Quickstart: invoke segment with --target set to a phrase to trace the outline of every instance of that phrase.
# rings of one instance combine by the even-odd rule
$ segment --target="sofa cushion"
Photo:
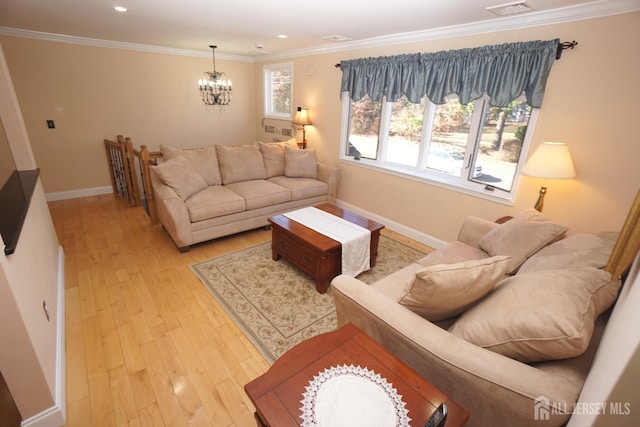
[[[524,261],[540,249],[558,238],[567,231],[566,227],[553,222],[535,209],[531,208],[524,211],[508,221],[494,228],[482,237],[479,242],[479,246],[491,256],[504,255],[511,257],[509,274],[513,274]]]
[[[291,194],[289,190],[271,182],[264,180],[252,180],[233,183],[226,187],[235,192],[245,200],[246,209],[250,210],[287,202],[291,200]]]
[[[295,139],[291,139],[284,142],[272,142],[268,143],[262,142],[258,142],[263,158],[267,175],[267,177],[282,176],[285,174],[285,146],[290,146],[295,147],[296,143]]]
[[[546,270],[512,276],[499,283],[487,297],[464,313],[449,330],[453,334],[474,344],[523,362],[532,362],[577,357],[588,348],[596,318],[614,302],[620,285],[620,281],[612,281],[609,273],[598,269],[584,268],[578,269]]]
[[[328,194],[328,184],[319,180],[307,178],[293,178],[282,176],[269,178],[269,181],[286,188],[291,192],[291,200],[301,200],[326,195]]]
[[[210,186],[203,190],[195,194],[185,202],[190,218],[191,222],[195,222],[231,214],[244,211],[246,207],[244,199],[231,190],[223,186],[220,185],[216,186]]]
[[[267,175],[259,145],[253,143],[252,145],[232,146],[216,146],[219,166],[222,182],[225,185],[237,182],[253,180],[266,179]]]
[[[160,145],[160,150],[164,159],[169,160],[176,157],[181,156],[185,157],[191,164],[196,171],[202,176],[208,185],[218,185],[222,183],[218,166],[217,153],[215,146],[182,149],[170,147],[165,145]]]
[[[618,236],[618,232],[603,232],[594,234],[586,233],[580,233],[572,235],[553,243],[542,249],[528,259],[518,270],[518,274],[532,271],[569,268],[579,268],[584,267],[601,268],[605,267],[612,252]]]
[[[308,178],[317,179],[317,158],[315,150],[311,149],[300,149],[287,146],[285,148],[285,176],[296,178]]]
[[[195,193],[207,188],[207,184],[200,174],[198,174],[189,161],[183,156],[179,156],[155,166],[151,167],[164,184],[172,188],[182,200],[186,200]]]
[[[419,268],[405,286],[406,294],[400,299],[399,303],[416,313],[429,320],[434,321],[455,317],[484,297],[505,275],[511,259],[507,256],[498,256],[479,260],[465,261],[460,263],[442,264]]]

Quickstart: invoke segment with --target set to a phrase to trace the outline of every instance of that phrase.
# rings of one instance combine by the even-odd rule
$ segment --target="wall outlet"
[[[47,120],[46,123],[47,123],[47,127],[50,129],[55,129],[55,124],[54,120]]]

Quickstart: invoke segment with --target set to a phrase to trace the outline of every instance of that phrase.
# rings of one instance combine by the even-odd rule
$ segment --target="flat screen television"
[[[17,170],[16,166],[4,127],[0,119],[0,233],[5,246],[4,251],[5,255],[9,255],[15,252],[34,189],[39,175],[39,169],[27,170]]]

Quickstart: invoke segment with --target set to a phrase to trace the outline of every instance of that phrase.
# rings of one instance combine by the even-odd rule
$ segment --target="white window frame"
[[[264,117],[267,118],[282,120],[292,120],[293,81],[293,62],[288,62],[286,63],[272,64],[264,65],[263,68],[264,94]],[[290,107],[289,111],[286,113],[282,113],[274,111],[274,93],[272,85],[272,73],[281,71],[289,71],[291,75],[291,90],[289,103]]]
[[[429,117],[432,105],[429,101],[425,107],[425,118],[419,151],[419,157],[417,166],[413,167],[385,161],[385,154],[391,109],[392,104],[384,101],[381,110],[380,129],[377,156],[375,160],[364,158],[356,159],[352,156],[346,155],[350,129],[351,100],[347,91],[342,93],[342,112],[340,162],[414,180],[473,196],[512,206],[514,205],[521,174],[521,170],[527,158],[539,111],[539,108],[532,108],[527,130],[522,146],[520,157],[514,174],[511,191],[494,188],[485,183],[474,182],[468,179],[469,173],[469,168],[473,163],[468,156],[476,156],[477,145],[475,141],[478,135],[474,129],[481,130],[478,121],[483,116],[474,114],[470,128],[470,133],[465,154],[465,169],[459,177],[426,168],[427,153],[432,124]],[[488,102],[484,103],[484,108],[488,108]]]

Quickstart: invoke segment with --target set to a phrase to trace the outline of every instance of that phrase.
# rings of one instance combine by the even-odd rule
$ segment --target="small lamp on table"
[[[308,109],[300,107],[297,107],[297,111],[292,123],[298,125],[302,125],[302,130],[303,138],[301,142],[297,142],[299,148],[305,149],[307,144],[306,139],[305,126],[312,125]]]

